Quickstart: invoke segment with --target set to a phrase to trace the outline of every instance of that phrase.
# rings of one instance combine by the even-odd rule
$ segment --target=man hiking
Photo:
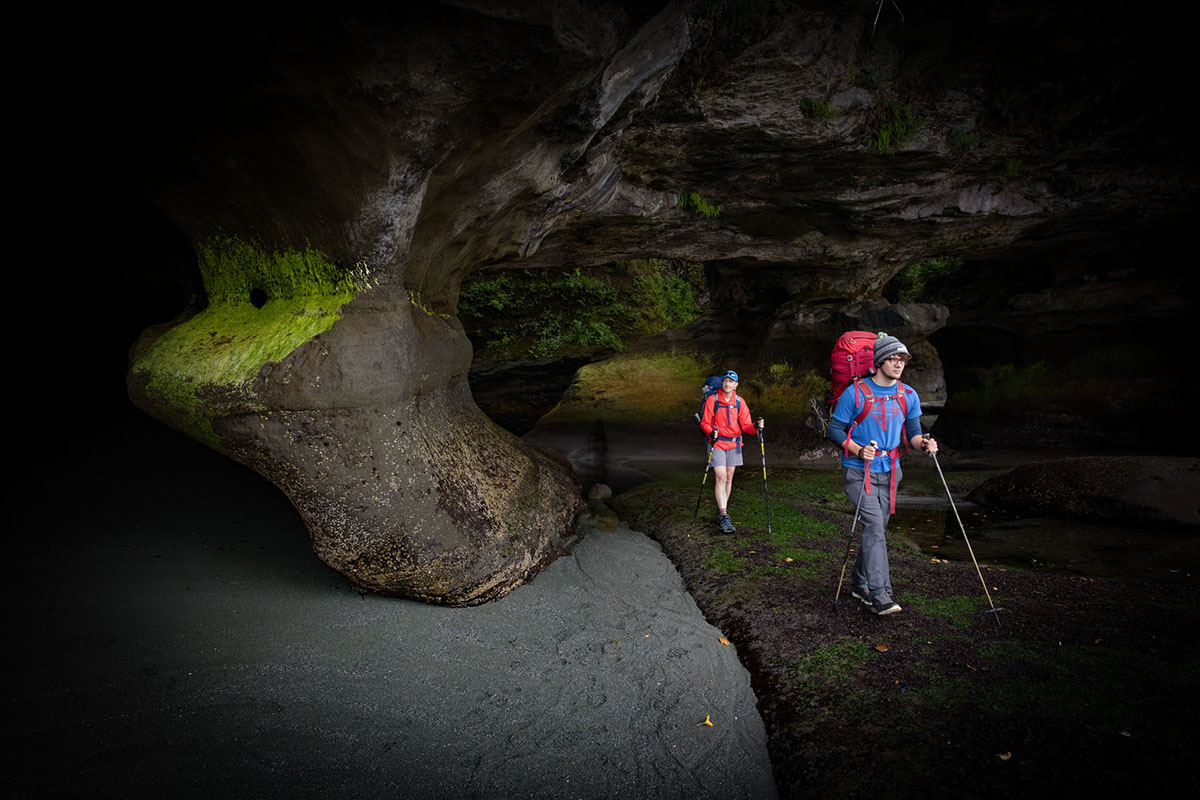
[[[898,450],[903,436],[912,447],[931,453],[937,453],[937,444],[932,438],[922,435],[920,427],[920,401],[915,391],[899,380],[910,357],[908,349],[896,337],[881,335],[874,344],[874,375],[856,379],[841,395],[833,412],[829,428],[829,438],[843,448],[842,462],[846,496],[856,508],[862,522],[861,543],[851,577],[851,593],[878,615],[888,615],[902,610],[893,598],[885,536],[887,523],[895,508],[895,492],[902,476]],[[869,481],[864,473],[869,464]]]
[[[717,523],[723,533],[732,534],[736,531],[727,510],[735,469],[743,463],[742,452],[742,434],[756,434],[766,426],[762,418],[754,425],[746,402],[736,394],[739,376],[735,371],[729,370],[722,375],[721,388],[705,400],[701,422],[702,430],[708,438],[715,481],[714,492],[718,510]]]

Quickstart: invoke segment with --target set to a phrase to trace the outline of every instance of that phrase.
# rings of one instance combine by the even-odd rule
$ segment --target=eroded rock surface
[[[353,7],[327,15],[207,17],[156,60],[158,85],[145,82],[141,60],[113,81],[115,106],[140,122],[123,152],[129,178],[145,188],[198,251],[203,287],[192,309],[171,325],[148,330],[133,351],[129,393],[142,408],[261,471],[283,488],[303,514],[320,556],[363,588],[454,604],[485,601],[517,585],[549,558],[582,506],[568,470],[496,429],[475,407],[466,384],[470,348],[454,315],[462,277],[478,269],[601,264],[626,256],[680,257],[707,263],[713,311],[679,336],[681,346],[814,361],[841,328],[887,328],[923,351],[911,379],[933,409],[946,393],[934,337],[955,313],[938,304],[886,303],[880,289],[907,263],[933,255],[987,259],[1002,266],[1049,253],[1102,253],[1127,230],[1184,220],[1195,187],[1193,166],[1170,155],[1182,143],[1165,129],[1156,65],[1138,56],[1153,38],[1089,5],[1078,14],[1021,3],[945,4],[904,29],[933,38],[872,39],[869,3],[747,4],[742,18],[705,17],[685,4],[460,2]],[[1079,297],[1104,300],[1089,316],[1100,321],[1131,302],[1119,289]],[[1184,279],[1166,271],[1146,277],[1159,296],[1186,296]],[[1045,319],[1033,290],[1013,299],[1013,309]],[[1061,54],[1061,81],[1049,80],[1046,52]],[[982,328],[992,305],[973,309]]]
[[[460,278],[483,261],[532,251],[556,218],[604,188],[615,167],[600,156],[571,168],[614,115],[647,103],[690,41],[683,8],[675,5],[656,15],[630,14],[619,5],[555,4],[522,10],[464,3],[346,14],[331,20],[292,16],[271,33],[281,39],[255,51],[237,37],[267,30],[201,29],[200,43],[233,48],[232,57],[195,76],[199,85],[178,110],[159,119],[162,150],[137,154],[134,162],[153,176],[153,193],[199,252],[205,302],[174,324],[149,330],[135,346],[129,376],[130,396],[148,412],[253,467],[280,486],[302,513],[320,557],[364,589],[456,605],[487,601],[520,584],[552,557],[583,506],[570,468],[505,434],[476,409],[466,385],[471,350],[453,313]],[[188,103],[215,102],[221,114],[195,125]]]

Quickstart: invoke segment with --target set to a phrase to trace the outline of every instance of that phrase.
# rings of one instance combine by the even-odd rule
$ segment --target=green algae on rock
[[[211,421],[220,415],[265,409],[253,385],[263,365],[278,361],[327,330],[341,317],[340,309],[371,284],[369,270],[361,265],[348,272],[329,262],[322,253],[310,248],[269,253],[241,239],[215,235],[199,247],[199,264],[209,305],[204,309],[166,329],[156,328],[137,343],[130,371],[131,381],[138,381],[155,406],[174,425],[203,442],[219,449],[219,437],[213,430]]]

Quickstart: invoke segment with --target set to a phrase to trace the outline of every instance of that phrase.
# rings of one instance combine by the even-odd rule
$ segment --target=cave
[[[844,329],[888,330],[920,353],[912,375],[948,444],[991,447],[1032,432],[1056,446],[1147,448],[1136,421],[1173,413],[1174,350],[1160,345],[1184,337],[1195,272],[1177,267],[1194,201],[1195,163],[1170,101],[1167,76],[1187,70],[1145,9],[1134,19],[1088,6],[1048,9],[1037,3],[919,4],[874,23],[859,3],[565,4],[542,8],[448,1],[391,9],[371,3],[281,16],[213,8],[167,40],[117,35],[101,54],[89,38],[74,43],[107,91],[83,98],[77,116],[110,119],[87,189],[109,215],[94,224],[123,314],[113,354],[129,345],[126,392],[143,411],[270,478],[300,511],[319,557],[361,589],[455,606],[486,602],[523,583],[554,557],[584,504],[565,458],[538,443],[566,435],[594,440],[600,425],[609,449],[689,437],[698,377],[734,360],[759,381],[759,396],[807,397],[819,391],[831,340]],[[587,276],[650,259],[698,268],[698,313],[686,323],[540,357],[476,358],[457,311],[464,281],[560,270]],[[676,361],[655,366],[651,410],[593,413],[605,375],[667,355]],[[821,444],[804,413],[772,408],[778,456],[799,459]],[[979,402],[1002,372],[1022,406],[1009,415]],[[912,268],[938,259],[954,268],[911,290]],[[111,356],[98,383],[122,372]]]

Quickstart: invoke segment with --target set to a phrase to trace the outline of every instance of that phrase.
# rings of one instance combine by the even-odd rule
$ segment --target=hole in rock
[[[256,287],[251,290],[250,295],[250,301],[257,309],[262,309],[269,299],[264,290]]]

